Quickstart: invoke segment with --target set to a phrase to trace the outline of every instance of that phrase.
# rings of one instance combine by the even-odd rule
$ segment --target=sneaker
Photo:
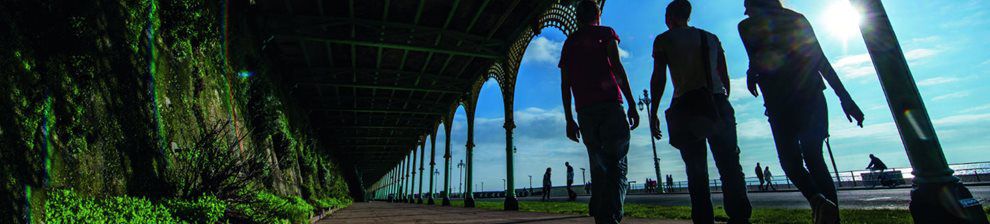
[[[832,224],[839,223],[839,213],[837,205],[823,196],[819,194],[813,201],[812,205],[813,211],[813,219],[815,224]]]

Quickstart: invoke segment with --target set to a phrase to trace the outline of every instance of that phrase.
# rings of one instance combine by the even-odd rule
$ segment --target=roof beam
[[[445,54],[466,56],[490,59],[495,59],[499,58],[499,55],[488,52],[472,51],[460,49],[432,47],[426,47],[411,45],[391,43],[387,43],[375,41],[358,40],[354,39],[344,39],[329,37],[324,37],[302,34],[280,34],[277,36],[300,40],[318,41],[323,42],[359,46],[384,48],[424,52]]]
[[[314,108],[313,111],[319,111],[340,112],[344,112],[367,113],[380,113],[403,114],[408,114],[429,115],[441,115],[442,113],[435,111],[409,111],[387,110],[365,109],[341,108]]]
[[[364,84],[337,83],[304,82],[306,83],[297,83],[303,85],[315,85],[319,86],[340,87],[352,88],[361,89],[384,90],[414,91],[415,92],[436,92],[440,93],[461,94],[465,91],[461,90],[447,89],[434,89],[429,87],[411,86],[390,86],[386,85]]]

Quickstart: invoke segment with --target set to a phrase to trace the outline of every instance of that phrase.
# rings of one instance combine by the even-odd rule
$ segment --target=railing
[[[971,163],[949,164],[954,171],[954,176],[958,177],[964,184],[976,184],[981,183],[990,184],[990,162],[977,162]],[[865,170],[851,170],[849,171],[841,171],[838,176],[840,181],[836,183],[839,189],[883,188],[874,178],[877,174],[873,171]],[[896,187],[910,186],[913,182],[912,168],[888,168],[885,173],[895,172],[900,174],[903,182],[897,182]],[[787,177],[782,173],[772,176],[772,182],[775,190],[797,190]],[[669,193],[687,193],[687,181],[676,181],[669,185],[664,181],[660,187]],[[518,197],[539,196],[543,194],[542,189],[518,188],[516,192]],[[475,198],[499,198],[504,197],[504,191],[474,192]],[[646,184],[629,181],[629,194],[638,194],[645,193]],[[745,177],[747,188],[751,191],[759,191],[759,179],[755,177]],[[567,196],[566,186],[554,186],[551,190],[551,196]],[[709,187],[714,192],[721,191],[722,181],[716,178],[709,181]],[[573,185],[573,190],[580,195],[587,195],[584,185]],[[452,192],[450,198],[464,198],[460,192]],[[441,198],[442,194],[438,193],[434,194],[435,199]],[[834,172],[829,172],[834,181],[836,176]]]
[[[848,171],[841,171],[838,176],[839,180],[836,184],[839,189],[874,188],[883,187],[876,178],[878,175],[877,171],[863,170],[852,170]],[[954,176],[958,177],[963,183],[968,184],[985,183],[990,184],[990,162],[977,162],[971,163],[949,164],[954,171]],[[903,181],[898,183],[893,187],[902,186],[910,186],[913,182],[912,168],[892,168],[885,171],[888,178],[892,178]],[[779,190],[792,190],[796,189],[786,176],[781,173],[773,176],[772,179],[774,189]],[[664,181],[662,188],[671,193],[682,193],[687,192],[687,181],[674,181],[671,187]],[[759,187],[760,181],[756,176],[745,177],[747,188],[751,191],[759,191]],[[722,184],[721,179],[710,179],[709,186],[712,191],[720,191]],[[645,184],[630,185],[630,193],[644,193]],[[830,172],[831,178],[835,181],[836,175],[834,172]],[[896,178],[898,174],[903,178]],[[888,174],[895,171],[897,174]]]

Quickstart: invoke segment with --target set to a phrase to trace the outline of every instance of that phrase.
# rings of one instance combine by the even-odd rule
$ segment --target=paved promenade
[[[569,223],[594,223],[593,218],[582,215],[567,215],[525,212],[484,210],[475,208],[447,207],[432,205],[425,205],[398,203],[376,202],[355,203],[347,208],[338,211],[329,217],[316,223],[333,223],[382,224],[405,223],[538,223],[542,224]],[[624,218],[623,224],[648,223],[690,223],[690,221],[680,220],[655,220]]]

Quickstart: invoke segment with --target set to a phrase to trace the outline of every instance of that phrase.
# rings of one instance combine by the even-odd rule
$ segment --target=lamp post
[[[639,100],[639,110],[642,111],[646,109],[650,121],[649,125],[652,127],[654,117],[652,111],[657,108],[652,108],[652,102],[648,90],[643,89],[643,96]],[[650,136],[653,153],[655,170],[656,178],[658,185],[662,185],[661,174],[659,164],[659,159],[656,148],[655,141],[656,139],[652,137],[652,130],[650,130]],[[662,189],[657,192],[662,193]]]
[[[463,160],[459,160],[461,161],[457,164],[457,166],[459,170],[459,191],[462,195],[463,193],[463,172],[462,170],[465,165],[464,161]],[[463,198],[463,195],[462,196]]]
[[[860,28],[869,54],[872,60],[897,128],[913,170],[915,184],[911,194],[910,210],[915,223],[988,223],[987,216],[982,210],[979,200],[975,199],[967,188],[953,174],[953,170],[949,168],[934,128],[909,67],[881,0],[851,0],[852,5],[859,10],[863,18]]]
[[[438,170],[439,169],[434,169],[434,177],[438,179],[439,174],[440,174]],[[431,192],[434,194],[439,193],[436,190],[436,186],[433,186],[433,190]],[[432,198],[432,195],[431,196]]]
[[[506,184],[506,179],[503,178],[502,180],[503,182],[503,190],[506,191],[508,190]]]
[[[532,194],[532,175],[528,175],[529,177],[529,193]]]
[[[582,171],[582,180],[584,185],[587,185],[587,182],[585,176],[586,178],[585,174],[586,168],[580,168]]]

